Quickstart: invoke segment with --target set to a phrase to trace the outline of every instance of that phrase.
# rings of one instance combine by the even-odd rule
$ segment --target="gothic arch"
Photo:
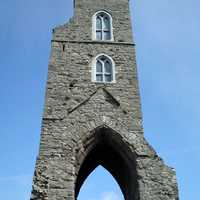
[[[95,13],[92,17],[92,40],[107,41],[114,41],[113,30],[113,22],[112,15],[108,12],[105,10],[99,10],[99,11]],[[102,38],[100,39],[97,38],[97,20],[98,16],[100,16],[103,15],[103,19],[105,16],[108,20],[109,24],[108,33],[109,31],[109,38],[105,39],[102,34]],[[100,28],[103,30],[103,27]]]
[[[111,74],[112,78],[111,81],[102,81],[104,80],[100,81],[100,82],[109,83],[115,83],[116,81],[116,74],[115,63],[113,59],[108,55],[104,53],[100,53],[102,54],[99,54],[93,59],[91,63],[92,81],[95,82],[99,82],[96,78],[97,70],[97,63],[99,59],[100,61],[102,57],[103,57],[110,62],[111,66]]]
[[[121,189],[125,200],[139,200],[138,186],[137,177],[136,166],[136,162],[135,155],[123,140],[120,134],[119,134],[112,129],[106,126],[102,126],[95,129],[91,132],[90,136],[86,136],[83,140],[79,141],[76,150],[76,167],[75,171],[76,175],[75,192],[75,198],[76,200],[82,185],[86,179],[93,170],[100,165],[110,172],[117,182]]]

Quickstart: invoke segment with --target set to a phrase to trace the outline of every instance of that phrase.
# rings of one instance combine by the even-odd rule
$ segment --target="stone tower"
[[[178,192],[175,171],[164,164],[150,145],[146,141],[143,134],[141,109],[136,64],[134,43],[132,38],[131,23],[129,8],[129,0],[75,0],[74,5],[74,15],[67,24],[58,27],[53,30],[53,35],[51,55],[49,65],[45,107],[42,123],[42,129],[39,154],[36,164],[31,200],[75,200],[83,183],[87,177],[97,166],[101,165],[111,173],[118,183],[126,200],[178,200]]]

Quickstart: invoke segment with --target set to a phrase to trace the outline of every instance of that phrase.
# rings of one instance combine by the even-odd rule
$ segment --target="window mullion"
[[[103,26],[101,31],[102,33],[102,40],[104,40],[104,35]]]
[[[102,62],[103,64],[102,73],[103,71],[103,82],[105,82],[105,69],[104,62]]]
[[[103,32],[103,18],[101,16],[101,40],[104,40],[103,34],[102,30]]]

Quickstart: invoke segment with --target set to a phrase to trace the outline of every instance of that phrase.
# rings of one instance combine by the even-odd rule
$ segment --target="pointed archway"
[[[100,165],[91,172],[91,173],[84,182],[81,188],[78,196],[78,200],[86,200],[90,199],[103,200],[124,200],[122,192],[118,184],[111,174],[102,166]]]
[[[104,127],[99,127],[92,131],[89,137],[85,138],[85,140],[81,141],[81,148],[76,148],[76,172],[75,195],[76,200],[82,185],[86,179],[95,168],[100,165],[110,172],[117,182],[120,187],[123,194],[125,200],[139,200],[138,191],[138,187],[136,167],[136,162],[134,153],[125,143],[120,135],[109,127],[103,126]]]

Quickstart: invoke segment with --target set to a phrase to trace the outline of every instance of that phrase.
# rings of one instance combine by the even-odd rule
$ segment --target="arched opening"
[[[78,196],[78,200],[124,200],[122,192],[118,184],[111,174],[104,168],[102,166],[98,166],[88,177],[83,184],[81,188]]]
[[[110,83],[114,83],[115,81],[115,64],[112,58],[109,56],[105,54],[99,54],[99,55],[95,57],[95,58],[92,62],[92,81],[97,82]]]
[[[77,149],[77,153],[76,162],[77,160],[76,169],[76,173],[77,179],[76,177],[75,194],[75,199],[77,199],[80,189],[86,179],[95,168],[100,165],[110,172],[117,182],[123,194],[125,200],[139,200],[138,193],[138,188],[136,168],[135,155],[128,146],[123,140],[121,136],[113,130],[107,127],[99,127],[92,132],[89,137],[82,141],[81,148]]]
[[[113,41],[113,32],[112,21],[112,17],[108,12],[104,11],[99,11],[94,14],[92,19],[93,23],[93,27],[92,29],[93,31],[92,36],[93,40],[104,41]]]

